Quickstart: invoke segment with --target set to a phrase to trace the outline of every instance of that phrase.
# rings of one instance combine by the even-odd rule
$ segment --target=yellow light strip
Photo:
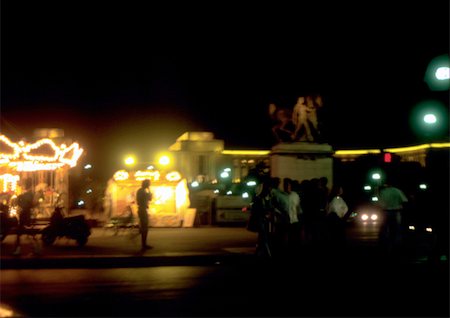
[[[13,154],[4,153],[0,153],[0,163],[5,164],[12,164],[22,171],[51,170],[57,169],[65,164],[69,165],[70,167],[74,167],[83,152],[78,143],[74,143],[68,147],[64,143],[59,147],[50,139],[46,138],[39,140],[35,143],[26,145],[23,141],[16,143],[11,142],[6,136],[0,134],[0,140],[13,150]],[[48,156],[40,155],[36,155],[31,153],[48,144],[52,150],[52,155]],[[37,165],[33,169],[32,165]],[[17,159],[21,159],[18,162]]]
[[[430,148],[430,145],[424,144],[422,145],[412,146],[408,147],[394,148],[389,148],[383,149],[387,152],[397,153],[398,152],[404,152],[413,151]]]
[[[9,148],[12,148],[12,154],[9,154],[0,152],[0,159],[6,159],[13,160],[19,158],[21,150],[21,147],[17,144],[10,141],[6,136],[2,135],[0,135],[0,141],[1,141],[6,144]],[[0,149],[5,149],[3,145]]]
[[[450,143],[432,143],[431,146],[433,148],[450,148]]]
[[[24,158],[31,161],[35,160],[40,161],[45,161],[52,162],[56,161],[59,155],[59,149],[52,140],[45,138],[47,139],[42,139],[32,144],[25,146],[22,150]],[[54,152],[53,156],[35,155],[29,154],[27,153],[31,153],[32,150],[34,150],[38,149],[42,147],[46,144],[50,146]]]
[[[383,152],[393,152],[391,153],[403,152],[414,151],[423,149],[434,148],[450,148],[450,143],[432,143],[430,144],[425,144],[414,146],[407,147],[389,148],[383,149]],[[334,155],[359,155],[372,153],[377,154],[377,153],[381,153],[381,151],[377,149],[371,149],[367,150],[337,150]]]
[[[366,150],[337,150],[335,153],[335,155],[358,155],[374,153],[375,154],[381,153],[381,151],[377,149],[370,149]]]
[[[227,155],[268,155],[270,154],[270,150],[224,150],[223,149],[222,154]]]
[[[65,165],[62,163],[42,163],[38,162],[26,161],[19,162],[15,161],[16,162],[10,162],[8,165],[11,167],[15,168],[16,171],[30,172],[34,171],[47,170],[55,170]]]
[[[15,192],[17,185],[18,181],[20,180],[20,176],[18,175],[6,174],[2,174],[4,175],[0,175],[0,179],[3,179],[3,192],[7,192],[9,187],[8,187],[10,184],[11,191]]]
[[[403,152],[414,151],[423,149],[436,148],[448,148],[450,147],[450,143],[432,143],[430,144],[424,144],[415,146],[396,148],[390,148],[384,149],[384,151],[389,152],[395,153],[398,152]]]

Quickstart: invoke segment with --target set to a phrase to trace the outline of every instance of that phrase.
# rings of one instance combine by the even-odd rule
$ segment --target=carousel
[[[48,138],[43,138],[31,143],[20,141],[16,142],[4,135],[0,135],[0,201],[3,206],[8,206],[10,214],[14,215],[15,211],[14,199],[25,190],[23,188],[23,182],[27,179],[32,180],[32,189],[35,194],[36,205],[34,218],[46,218],[50,216],[54,208],[57,204],[62,207],[68,212],[69,202],[68,192],[69,188],[69,169],[76,166],[78,160],[83,152],[78,143],[71,143],[69,146],[64,143],[59,144],[52,139]]]

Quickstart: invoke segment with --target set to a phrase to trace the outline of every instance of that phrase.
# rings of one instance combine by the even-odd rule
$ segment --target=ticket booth
[[[149,223],[150,227],[181,227],[185,225],[190,211],[189,191],[187,185],[186,179],[182,178],[181,174],[175,171],[167,172],[156,170],[144,170],[132,171],[118,170],[108,182],[105,195],[104,208],[109,218],[126,217],[131,213],[134,219],[138,220],[137,212],[138,208],[136,202],[136,192],[141,186],[142,180],[149,179],[151,182],[150,190],[152,194],[152,200],[149,205]]]

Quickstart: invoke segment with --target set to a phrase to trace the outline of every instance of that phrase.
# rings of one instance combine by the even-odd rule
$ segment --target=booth
[[[138,223],[136,196],[136,192],[141,186],[143,180],[148,178],[151,182],[150,190],[152,194],[152,199],[149,205],[149,227],[188,227],[193,225],[192,218],[192,209],[189,209],[190,202],[189,197],[189,192],[186,180],[176,171],[167,172],[156,170],[144,170],[132,171],[118,170],[108,182],[105,195],[104,208],[105,212],[109,218],[123,218],[131,216]]]

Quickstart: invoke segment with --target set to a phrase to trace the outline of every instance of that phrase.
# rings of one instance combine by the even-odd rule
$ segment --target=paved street
[[[428,262],[421,257],[386,258],[376,246],[376,232],[368,228],[349,227],[348,249],[338,252],[307,245],[297,254],[269,261],[256,258],[253,253],[257,235],[241,227],[206,227],[202,228],[150,228],[149,240],[154,248],[141,253],[136,229],[116,233],[110,229],[94,228],[86,246],[80,248],[73,241],[62,238],[49,247],[43,247],[41,256],[32,255],[31,241],[24,240],[22,257],[11,256],[15,236],[8,236],[2,244],[0,281],[2,306],[9,306],[27,316],[201,316],[334,316],[425,316],[429,317],[448,316],[448,262]]]
[[[155,261],[161,261],[180,260],[187,257],[192,259],[218,255],[233,255],[238,254],[249,255],[253,254],[257,235],[242,228],[212,227],[205,227],[201,228],[150,228],[148,240],[154,249],[140,251],[140,238],[137,229],[121,229],[117,234],[113,229],[97,228],[92,228],[92,233],[85,247],[78,247],[75,241],[60,237],[52,246],[40,246],[42,250],[39,256],[32,254],[34,243],[30,237],[22,237],[22,255],[18,257],[13,256],[15,235],[8,236],[1,245],[2,268],[10,267],[15,268],[24,266],[31,267],[30,263],[53,267],[59,264],[65,264],[77,266],[80,262],[87,266],[89,262],[97,261],[97,265],[102,260],[114,259],[116,262],[137,260],[150,262]]]
[[[198,227],[194,228],[150,228],[148,239],[153,248],[145,251],[141,251],[139,234],[137,229],[122,229],[117,232],[113,229],[101,228],[92,228],[92,233],[85,247],[78,247],[75,240],[60,237],[52,246],[43,246],[37,234],[37,240],[33,241],[31,237],[26,236],[22,237],[22,256],[13,256],[15,235],[10,235],[2,242],[1,249],[2,268],[22,268],[72,266],[77,267],[90,266],[89,263],[96,262],[93,266],[115,266],[119,264],[125,265],[134,261],[133,266],[141,263],[147,266],[151,264],[168,263],[175,261],[195,261],[210,260],[218,257],[250,260],[254,255],[257,234],[248,231],[243,227]],[[339,257],[379,259],[381,257],[377,242],[377,227],[362,227],[352,225],[347,228],[347,249]],[[306,261],[313,254],[322,253],[316,247],[305,244],[297,255]],[[423,252],[418,254],[411,253],[401,261],[414,263],[427,261],[427,255]],[[41,253],[38,255],[32,254],[37,241]]]

